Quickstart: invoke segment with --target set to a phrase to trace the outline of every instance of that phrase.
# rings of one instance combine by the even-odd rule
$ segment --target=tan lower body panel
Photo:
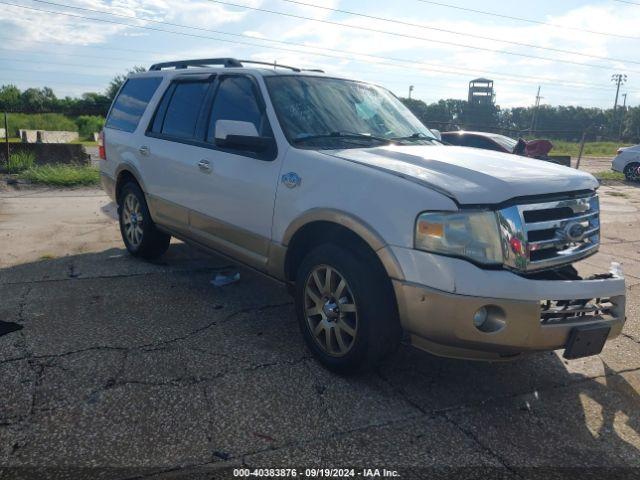
[[[621,332],[624,322],[624,302],[621,306],[622,313],[611,319],[592,318],[583,321],[549,325],[542,325],[540,306],[538,301],[520,301],[459,295],[430,289],[425,286],[394,280],[393,284],[398,304],[402,325],[409,334],[414,345],[437,355],[480,360],[498,360],[525,352],[552,350],[564,348],[572,328],[590,323],[605,324],[611,327],[609,338],[614,338]],[[491,331],[482,331],[473,324],[474,314],[482,307],[496,308],[501,313],[499,326]]]

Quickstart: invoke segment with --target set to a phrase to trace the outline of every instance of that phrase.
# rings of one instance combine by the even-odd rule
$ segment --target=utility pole
[[[622,98],[623,97],[622,116],[620,122],[620,127],[619,131],[618,140],[620,140],[622,136],[623,127],[625,115],[626,113],[626,109],[627,93],[622,94]]]
[[[536,97],[535,105],[530,128],[529,135],[532,136],[535,126],[536,128],[536,123],[538,110],[540,103],[540,101],[543,97],[540,96],[541,88],[539,85]]]
[[[411,99],[412,97],[412,93],[414,89],[414,86],[412,85],[410,85],[409,88],[408,98]]]
[[[5,139],[5,145],[6,149],[5,151],[6,157],[5,162],[8,167],[9,161],[10,152],[9,141],[9,132],[7,116],[6,110],[4,113],[4,117]]]
[[[627,74],[614,74],[611,78],[612,82],[616,83],[616,94],[614,104],[612,124],[612,134],[613,134],[615,127],[617,107],[620,89],[622,84],[626,83],[627,78]]]

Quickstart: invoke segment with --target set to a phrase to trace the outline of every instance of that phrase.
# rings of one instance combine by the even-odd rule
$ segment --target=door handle
[[[206,173],[209,173],[211,170],[211,166],[209,161],[204,159],[202,159],[197,164],[200,170]]]
[[[150,151],[148,146],[144,145],[139,147],[139,153],[144,156],[145,156],[149,155]]]

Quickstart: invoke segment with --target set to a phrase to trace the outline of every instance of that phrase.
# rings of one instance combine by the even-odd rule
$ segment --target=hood
[[[508,154],[473,148],[449,146],[403,146],[392,145],[378,148],[336,150],[322,152],[328,155],[380,170],[422,184],[440,192],[461,204],[498,204],[516,197],[559,193],[596,189],[599,183],[592,175],[570,168],[544,161]]]

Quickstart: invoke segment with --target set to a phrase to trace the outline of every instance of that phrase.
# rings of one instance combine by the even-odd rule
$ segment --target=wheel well
[[[140,186],[136,178],[129,170],[124,170],[119,173],[116,183],[115,196],[116,194],[116,203],[119,203],[120,197],[120,192],[122,187],[129,181],[133,182]]]
[[[384,267],[378,256],[365,240],[351,230],[339,224],[326,221],[315,221],[305,225],[296,232],[289,243],[285,260],[285,277],[287,281],[294,281],[298,267],[308,252],[317,246],[326,243],[332,243],[345,248],[358,255],[364,256],[375,264],[380,270],[386,274]]]

